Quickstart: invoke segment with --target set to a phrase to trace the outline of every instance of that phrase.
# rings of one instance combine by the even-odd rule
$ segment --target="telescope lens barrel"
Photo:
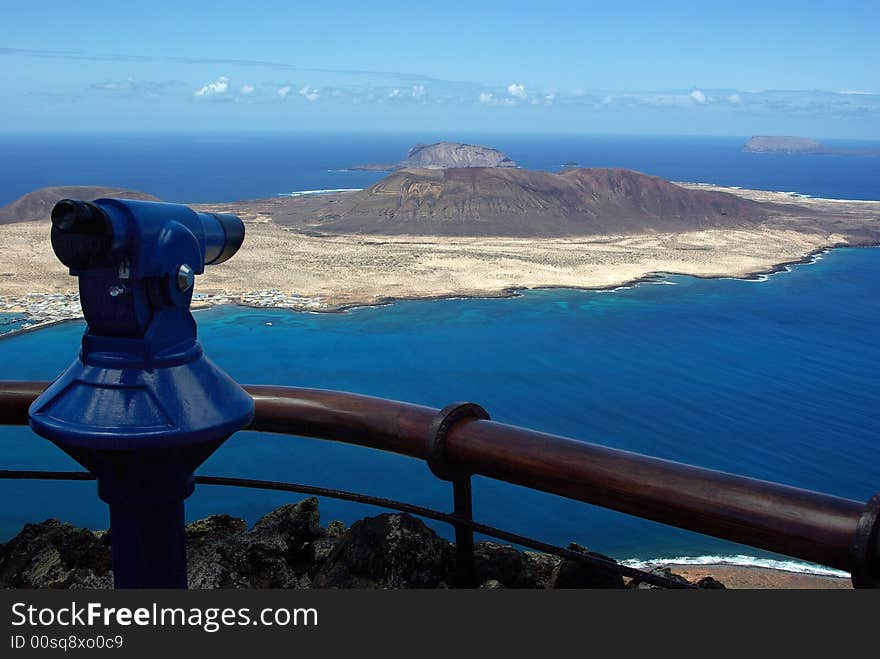
[[[232,214],[200,212],[198,214],[203,226],[206,240],[205,258],[204,265],[212,265],[223,263],[236,254],[243,243],[245,235],[245,228],[243,222],[238,216]]]
[[[195,212],[185,206],[129,200],[102,199],[94,203],[79,200],[63,199],[54,206],[51,215],[52,226],[51,240],[54,251],[61,262],[72,269],[82,269],[98,266],[115,248],[114,239],[123,240],[127,224],[124,220],[126,215],[134,222],[156,230],[164,224],[176,218],[189,217],[184,221],[197,238],[205,237],[204,266],[223,263],[235,255],[243,243],[245,232],[244,224],[240,218],[231,214],[206,212]],[[122,232],[119,236],[114,236],[114,228]],[[198,217],[198,223],[194,222],[193,214]]]

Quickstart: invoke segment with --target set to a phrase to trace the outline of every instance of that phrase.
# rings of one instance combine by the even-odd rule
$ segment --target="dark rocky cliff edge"
[[[339,521],[321,527],[317,498],[310,498],[275,509],[257,522],[250,530],[241,519],[219,514],[187,525],[187,544],[190,588],[203,589],[226,588],[308,588],[369,589],[444,588],[453,582],[454,547],[419,520],[406,514],[383,514],[362,519],[346,529]],[[111,588],[113,583],[109,533],[91,531],[49,519],[39,524],[27,524],[17,536],[0,547],[0,588],[51,588],[60,589]],[[476,542],[475,565],[480,588],[648,588],[646,584],[635,583],[584,564],[493,542]],[[697,583],[703,588],[724,588],[718,581],[708,577]],[[663,575],[684,580],[663,567],[658,569]]]

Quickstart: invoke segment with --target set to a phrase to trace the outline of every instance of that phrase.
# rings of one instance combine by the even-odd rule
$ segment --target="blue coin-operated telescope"
[[[90,202],[63,199],[52,210],[51,242],[58,259],[78,278],[81,303],[87,326],[78,358],[30,407],[30,425],[35,432],[47,438],[97,476],[99,496],[109,504],[115,587],[187,587],[183,502],[194,490],[194,471],[231,435],[252,421],[254,405],[252,398],[203,354],[190,310],[195,275],[203,274],[205,265],[221,263],[235,254],[244,240],[244,223],[234,215],[196,212],[183,205],[119,199],[100,199]]]

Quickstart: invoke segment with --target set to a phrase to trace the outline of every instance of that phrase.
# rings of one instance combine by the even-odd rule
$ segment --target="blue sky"
[[[0,131],[76,131],[423,130],[744,135],[759,133],[880,139],[880,2],[625,2],[554,1],[338,2],[311,3],[251,1],[49,2],[4,6],[0,26]]]

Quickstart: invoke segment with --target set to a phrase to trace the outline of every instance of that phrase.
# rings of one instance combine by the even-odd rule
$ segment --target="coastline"
[[[622,564],[645,570],[667,569],[695,583],[706,577],[711,576],[721,581],[727,588],[768,589],[852,589],[851,576],[846,572],[793,559],[777,559],[739,554],[731,555],[684,556],[649,559],[621,559]]]
[[[836,243],[814,249],[799,258],[785,261],[757,270],[740,274],[718,274],[704,275],[687,272],[665,271],[650,272],[629,280],[597,286],[555,285],[506,287],[499,290],[476,293],[451,293],[447,294],[380,297],[370,302],[334,303],[329,300],[318,306],[313,299],[299,296],[287,296],[278,291],[248,291],[240,295],[230,294],[210,295],[194,300],[191,309],[195,311],[221,306],[234,306],[252,309],[281,309],[303,313],[343,313],[362,308],[389,306],[398,302],[417,301],[436,301],[462,299],[506,299],[518,297],[528,290],[571,290],[605,292],[629,289],[644,283],[653,283],[661,281],[669,276],[685,276],[700,279],[732,279],[746,281],[765,281],[768,276],[789,271],[793,266],[814,264],[820,256],[835,249],[846,248],[880,248],[880,243],[853,245],[846,243]],[[41,311],[36,321],[5,332],[0,332],[0,340],[48,328],[60,324],[82,320],[82,314],[72,315],[67,311],[57,316]],[[25,301],[40,303],[55,298],[57,294],[28,293],[22,297],[0,295],[0,313],[20,314],[26,323],[30,314],[27,310],[8,312],[1,307],[23,308]],[[78,306],[78,294],[68,294],[70,300]]]

